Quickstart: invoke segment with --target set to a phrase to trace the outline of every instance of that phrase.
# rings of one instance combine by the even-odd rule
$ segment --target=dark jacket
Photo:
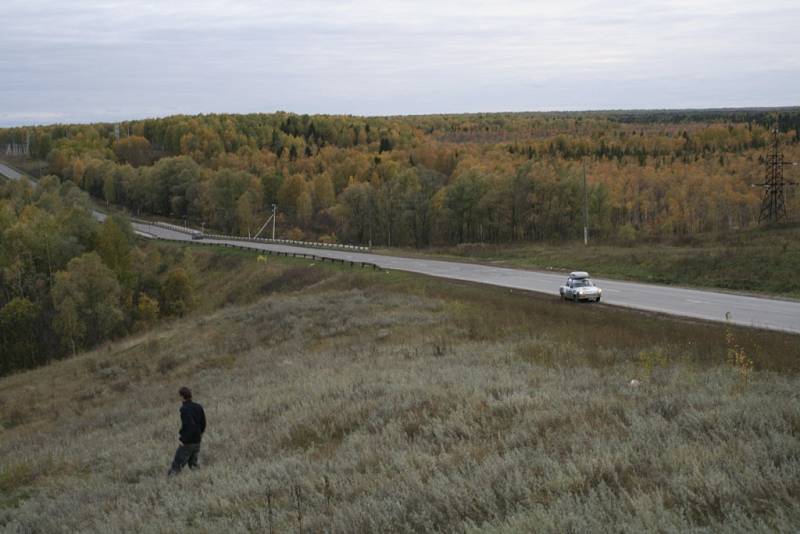
[[[196,444],[200,443],[206,427],[206,421],[204,411],[200,404],[190,401],[184,401],[180,409],[180,413],[182,426],[179,432],[180,441],[185,444]]]

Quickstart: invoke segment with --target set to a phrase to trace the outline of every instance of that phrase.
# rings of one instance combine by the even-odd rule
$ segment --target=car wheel
[[[578,303],[579,301],[578,296],[577,294],[573,294],[573,302]]]
[[[601,297],[599,296],[598,296],[595,301],[596,302],[600,303],[599,302],[601,301]]]

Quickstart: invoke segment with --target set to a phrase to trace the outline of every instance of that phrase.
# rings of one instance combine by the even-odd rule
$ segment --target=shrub
[[[288,240],[301,241],[305,239],[305,233],[300,228],[294,227],[288,232],[287,236]]]

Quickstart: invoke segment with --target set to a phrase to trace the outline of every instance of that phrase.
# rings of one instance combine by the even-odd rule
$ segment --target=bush
[[[635,244],[637,239],[638,233],[636,229],[632,224],[628,223],[619,228],[617,234],[618,239],[620,243],[626,246],[631,246]]]
[[[161,302],[160,306],[164,316],[177,316],[181,317],[191,308],[192,302],[192,287],[189,275],[183,268],[178,267],[171,270],[168,274],[161,288]]]
[[[305,233],[299,228],[296,227],[291,229],[288,233],[287,237],[289,240],[300,241],[305,240]]]

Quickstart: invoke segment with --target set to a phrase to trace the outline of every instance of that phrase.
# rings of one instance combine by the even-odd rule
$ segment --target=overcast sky
[[[630,0],[489,1],[243,0],[3,0],[0,15],[0,126],[62,122],[110,121],[184,113],[292,111],[296,112],[373,115],[496,111],[777,106],[800,105],[800,0]]]

